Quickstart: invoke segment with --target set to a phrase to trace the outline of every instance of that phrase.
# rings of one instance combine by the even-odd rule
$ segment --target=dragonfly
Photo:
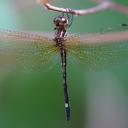
[[[70,120],[71,112],[67,82],[67,55],[70,54],[78,61],[82,62],[83,63],[85,67],[93,69],[97,68],[98,66],[101,67],[101,65],[105,66],[109,64],[109,65],[115,63],[116,65],[119,63],[124,62],[128,62],[128,33],[127,29],[124,31],[104,33],[98,33],[83,35],[77,36],[79,35],[73,35],[67,36],[67,30],[72,24],[74,11],[70,9],[66,9],[62,14],[58,16],[53,19],[54,28],[55,32],[53,38],[49,33],[29,32],[20,31],[4,30],[0,29],[0,67],[5,67],[5,69],[10,68],[23,68],[28,71],[29,70],[33,70],[39,69],[41,70],[54,54],[58,54],[60,55],[62,74],[64,94],[64,104],[66,115],[67,120],[69,121]],[[68,10],[71,15],[65,14]],[[79,14],[85,14],[83,12]],[[128,26],[123,24],[123,26]],[[48,6],[49,8],[49,3]]]
[[[83,35],[77,36],[79,35],[73,35],[67,36],[67,32],[66,34],[67,29],[70,25],[69,19],[65,16],[64,15],[60,15],[56,17],[55,17],[53,21],[55,28],[55,33],[53,37],[50,36],[52,35],[48,33],[30,32],[19,31],[5,30],[0,30],[0,67],[11,68],[16,66],[21,68],[21,67],[25,69],[25,70],[30,69],[36,70],[38,68],[41,70],[47,61],[49,61],[50,57],[55,54],[55,55],[59,53],[60,54],[61,62],[62,73],[64,93],[64,99],[66,115],[67,120],[70,120],[70,112],[71,110],[69,100],[67,84],[67,55],[69,54],[76,58],[76,60],[82,62],[86,68],[89,68],[94,69],[101,66],[102,65],[104,66],[112,64],[116,64],[123,62],[128,62],[128,33],[127,28],[125,31],[113,32],[102,33],[98,33]]]

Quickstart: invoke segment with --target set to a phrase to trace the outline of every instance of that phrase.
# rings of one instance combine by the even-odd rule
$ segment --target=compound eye
[[[67,19],[64,17],[62,17],[61,19],[61,23],[62,21],[65,25],[67,23]]]
[[[66,19],[63,17],[61,18],[62,22],[66,22]]]
[[[53,22],[56,24],[60,22],[60,18],[59,17],[55,17],[57,18],[54,18]]]

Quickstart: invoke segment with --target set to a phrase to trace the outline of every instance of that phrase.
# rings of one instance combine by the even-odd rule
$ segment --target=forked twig
[[[115,3],[112,2],[108,0],[104,0],[100,1],[102,0],[98,1],[96,0],[94,1],[100,3],[95,7],[90,8],[86,9],[78,10],[67,8],[62,8],[54,6],[50,4],[49,5],[49,0],[36,0],[47,9],[53,11],[62,12],[71,14],[79,16],[87,15],[95,13],[108,9],[112,9],[122,13],[126,15],[128,15],[128,8],[123,6],[124,5],[122,5]]]

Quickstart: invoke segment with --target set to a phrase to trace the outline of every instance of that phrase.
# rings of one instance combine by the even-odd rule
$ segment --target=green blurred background
[[[119,67],[113,68],[114,66],[96,70],[97,71],[90,70],[86,70],[86,67],[82,67],[71,60],[68,64],[68,86],[70,98],[71,106],[71,121],[67,122],[65,117],[65,113],[63,99],[63,91],[61,73],[59,60],[57,60],[57,64],[53,64],[54,66],[49,70],[44,72],[43,69],[39,72],[27,73],[20,73],[17,71],[13,71],[9,74],[1,74],[0,83],[0,128],[68,128],[128,128],[128,109],[128,100],[127,102],[128,94],[128,66],[124,63]],[[45,32],[53,32],[53,18],[59,14],[55,13],[44,10],[44,8],[37,4],[36,4],[35,0],[0,0],[0,28],[15,30],[23,30]],[[118,28],[120,24],[124,23],[128,23],[128,17],[115,11],[108,10],[99,13],[88,16],[74,17],[73,24],[68,32],[82,34],[96,32],[101,32],[106,29],[110,27],[114,28]],[[90,0],[81,0],[77,1],[71,0],[65,0],[57,1],[57,0],[52,2],[59,6],[81,9],[79,8],[87,8],[97,5],[88,1]],[[115,0],[115,1],[124,5],[128,5],[128,0]]]

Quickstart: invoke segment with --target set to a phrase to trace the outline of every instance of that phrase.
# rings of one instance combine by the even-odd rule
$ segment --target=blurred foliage
[[[80,127],[83,128],[89,125],[91,115],[90,113],[91,107],[96,104],[95,102],[100,99],[104,100],[106,98],[102,97],[105,95],[102,91],[103,88],[109,85],[113,85],[113,83],[107,84],[105,77],[110,76],[118,81],[123,94],[119,92],[119,96],[124,94],[124,100],[123,104],[127,109],[127,102],[128,82],[127,78],[128,74],[128,70],[127,63],[123,62],[121,66],[110,66],[106,68],[99,69],[95,71],[86,70],[86,68],[75,64],[71,57],[69,57],[68,70],[68,84],[71,106],[72,115],[71,116],[71,121],[67,122],[65,116],[63,98],[63,92],[61,75],[59,59],[57,60],[57,64],[50,70],[44,73],[43,69],[38,72],[27,73],[16,70],[9,72],[5,71],[0,74],[0,128],[37,128],[48,127],[46,128],[55,127],[67,128],[71,127],[76,128]],[[17,2],[14,0],[0,0],[0,10],[4,7],[4,11],[0,15],[0,28],[11,29],[15,29],[35,31],[49,32],[53,32],[53,18],[59,14],[57,13],[49,12],[45,10],[40,6],[33,2],[36,0],[27,0],[28,4],[21,4],[27,2],[24,0]],[[95,14],[83,17],[74,17],[73,25],[69,30],[69,32],[79,33],[102,32],[102,30],[106,29],[110,27],[114,28],[118,27],[121,23],[127,23],[128,17],[124,15],[114,11],[108,10]],[[61,6],[75,8],[88,8],[96,5],[96,4],[83,0],[76,1],[70,0],[65,1],[54,1],[54,4]],[[128,6],[128,2],[125,0],[118,0],[118,2]],[[95,90],[100,91],[96,93],[101,94],[101,97],[95,97]],[[107,96],[111,94],[109,92],[111,88],[105,92]],[[97,98],[94,103],[91,101],[91,97],[93,99]],[[104,86],[100,86],[100,82],[105,84],[102,85]],[[96,103],[100,106],[103,103]],[[120,58],[124,56],[120,54]],[[121,101],[121,97],[118,102]],[[100,117],[94,113],[93,113],[95,115]],[[91,90],[91,93],[88,92]],[[89,85],[89,81],[91,81]],[[115,89],[116,92],[116,86]]]

